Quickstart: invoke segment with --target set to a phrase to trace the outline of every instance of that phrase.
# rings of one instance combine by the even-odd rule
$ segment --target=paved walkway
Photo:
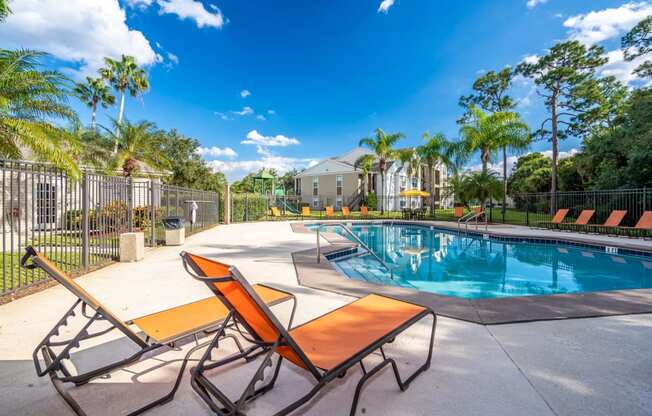
[[[618,317],[542,322],[496,326],[484,326],[446,318],[439,319],[432,367],[415,381],[407,392],[399,393],[390,371],[384,371],[368,384],[362,397],[358,414],[379,415],[592,415],[651,415],[652,391],[652,315],[632,315]],[[288,223],[267,222],[221,226],[188,238],[185,247],[165,247],[150,251],[142,262],[130,264],[116,264],[79,278],[78,282],[122,318],[127,319],[208,296],[208,289],[188,277],[182,268],[178,255],[181,248],[237,265],[250,281],[268,283],[293,292],[298,297],[297,324],[349,302],[351,298],[298,286],[290,252],[314,248],[314,235],[293,233]],[[31,360],[32,349],[73,300],[60,286],[0,306],[0,411],[2,415],[73,415],[47,380],[36,378]],[[90,415],[118,415],[165,391],[173,379],[188,345],[179,351],[171,351],[115,372],[111,376],[74,389],[73,393]],[[311,381],[303,371],[284,364],[277,387],[250,406],[248,415],[267,415],[307,391]],[[295,414],[312,415],[346,415],[360,371],[353,368],[345,378],[334,383],[320,396]],[[152,410],[150,415],[209,415],[207,408],[193,392],[186,377],[174,402]],[[413,368],[421,357],[423,335],[418,329],[403,339],[399,338],[393,348],[400,366]],[[101,343],[87,345],[78,355],[82,363],[114,358],[119,351],[124,351],[124,339],[106,338]],[[257,365],[238,364],[214,375],[214,380],[234,394]],[[155,371],[146,370],[156,366],[162,366]]]

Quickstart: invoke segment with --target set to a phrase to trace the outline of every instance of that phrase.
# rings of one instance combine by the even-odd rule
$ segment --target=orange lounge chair
[[[350,216],[350,209],[348,207],[344,206],[343,208],[342,206],[342,214],[345,218],[346,217]]]
[[[310,217],[311,215],[311,211],[309,207],[305,206],[303,207],[302,208],[302,217]]]
[[[459,206],[454,208],[454,217],[457,218],[461,218],[464,214],[464,208]]]
[[[605,233],[609,234],[611,230],[616,234],[618,227],[619,227],[627,212],[626,210],[613,210],[609,216],[603,224],[588,224],[582,228],[583,227],[578,227],[578,231],[584,230],[588,232],[592,232]]]
[[[574,223],[561,223],[558,225],[558,229],[563,230],[576,230],[580,227],[585,227],[589,222],[595,213],[595,210],[582,210],[580,214]]]
[[[210,340],[199,343],[197,336],[216,328],[228,317],[229,311],[216,297],[211,297],[144,316],[125,322],[121,320],[99,301],[33,247],[29,246],[21,261],[23,267],[31,269],[39,268],[73,294],[77,299],[71,307],[37,346],[33,354],[33,358],[37,376],[42,377],[48,375],[57,391],[77,415],[86,414],[78,403],[66,389],[65,384],[69,383],[79,385],[137,361],[146,353],[162,348],[174,347],[175,342],[194,335],[197,345],[190,349],[183,360],[171,391],[133,411],[128,415],[136,415],[172,400],[179,386],[188,361],[192,353],[214,341]],[[85,372],[71,371],[75,366],[73,352],[86,340],[101,336],[113,330],[121,332],[139,350],[130,356]],[[294,298],[293,294],[261,285],[255,285],[252,289],[265,305],[274,305]],[[69,339],[61,340],[60,332],[75,316],[85,319],[86,323],[76,335]],[[250,360],[260,348],[243,348],[238,339],[232,335],[223,335],[221,339],[232,338],[240,352],[231,361],[238,359]],[[142,336],[130,328],[133,324],[144,335]],[[93,325],[104,320],[99,329]],[[228,362],[215,363],[222,366]]]
[[[621,232],[630,236],[641,236],[645,237],[647,233],[648,235],[652,234],[652,211],[645,211],[642,215],[637,223],[634,227],[618,227],[619,232]]]
[[[568,209],[559,209],[554,216],[551,221],[545,222],[538,222],[537,225],[540,228],[557,228],[561,224],[562,224],[564,220],[568,214],[570,210]]]
[[[333,217],[334,215],[334,211],[332,206],[327,206],[325,210],[326,212],[326,216],[329,217]]]
[[[274,414],[276,416],[287,415],[311,400],[322,388],[335,379],[345,376],[348,369],[361,364],[364,374],[358,383],[349,415],[354,415],[361,390],[366,381],[386,366],[391,365],[400,389],[405,390],[417,375],[429,368],[432,354],[436,320],[436,316],[430,308],[379,295],[371,294],[294,328],[285,329],[235,267],[187,253],[181,253],[185,265],[194,278],[205,283],[230,311],[215,339],[192,372],[191,386],[217,415],[242,415],[245,403],[272,389],[278,375],[283,358],[310,375],[317,382],[307,393]],[[233,400],[227,396],[203,374],[213,366],[207,363],[219,337],[231,321],[245,328],[251,336],[249,341],[264,348],[267,354],[245,390],[238,399]],[[427,360],[405,380],[401,378],[395,361],[387,356],[382,346],[391,342],[405,330],[429,315],[433,320],[428,347]],[[365,367],[361,361],[378,350],[381,354],[383,361],[371,369]],[[269,367],[272,375],[270,381],[254,390],[255,382],[265,378],[264,370]],[[276,355],[278,359],[272,370],[272,359]]]
[[[275,218],[279,218],[279,220],[282,216],[280,210],[276,207],[270,207],[272,215]]]
[[[369,211],[367,206],[361,206],[360,209],[360,213],[362,217],[367,217],[369,215]]]

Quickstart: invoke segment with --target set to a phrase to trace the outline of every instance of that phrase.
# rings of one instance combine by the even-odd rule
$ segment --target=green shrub
[[[259,194],[246,193],[234,194],[231,195],[232,209],[232,222],[256,221],[265,218],[268,214],[268,201],[267,197]]]
[[[366,206],[367,206],[369,210],[373,211],[377,209],[377,198],[375,193],[374,192],[370,192],[366,197]]]

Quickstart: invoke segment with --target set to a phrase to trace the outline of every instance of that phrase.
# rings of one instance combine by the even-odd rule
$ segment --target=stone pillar
[[[143,259],[144,255],[144,232],[129,232],[127,233],[120,234],[119,250],[120,256],[120,262],[134,262]]]
[[[231,214],[231,202],[230,204],[231,196],[230,185],[227,183],[225,190],[224,201],[224,210],[223,208],[224,216],[224,223],[226,224],[230,224]]]

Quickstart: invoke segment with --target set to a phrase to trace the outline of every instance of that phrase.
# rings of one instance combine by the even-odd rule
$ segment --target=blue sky
[[[139,100],[128,99],[125,114],[131,120],[149,119],[166,129],[173,128],[200,140],[205,150],[204,157],[233,180],[264,165],[283,170],[292,167],[304,167],[320,159],[345,152],[379,126],[387,131],[402,131],[407,137],[400,145],[419,145],[423,131],[442,132],[455,139],[458,128],[455,122],[462,112],[457,104],[460,95],[468,93],[472,82],[482,71],[515,65],[526,57],[542,53],[555,42],[572,37],[587,43],[602,43],[610,53],[611,63],[603,70],[633,84],[632,64],[623,62],[617,51],[621,35],[641,18],[652,13],[652,6],[646,2],[626,3],[622,1],[501,0],[433,1],[403,0],[381,0],[267,1],[217,0],[71,0],[63,4],[56,0],[13,0],[14,13],[0,29],[0,47],[31,47],[52,53],[50,64],[77,78],[95,71],[104,55],[131,54],[148,67],[152,89]],[[534,128],[545,116],[531,83],[518,79],[512,94],[521,102],[518,109]],[[117,108],[100,113],[99,122],[107,125]],[[562,145],[563,152],[579,148],[578,141],[570,139]],[[88,109],[74,102],[84,120],[90,117]],[[534,144],[533,150],[548,149],[546,142]]]

